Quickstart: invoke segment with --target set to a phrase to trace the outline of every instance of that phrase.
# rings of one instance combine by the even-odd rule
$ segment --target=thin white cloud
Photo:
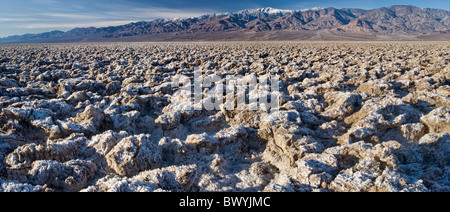
[[[0,36],[5,36],[28,33],[39,33],[45,30],[51,31],[54,30],[69,30],[73,28],[92,27],[102,27],[122,25],[140,21],[149,21],[161,18],[165,19],[197,17],[212,12],[210,11],[202,11],[198,9],[174,9],[166,7],[158,7],[152,6],[140,7],[135,4],[127,4],[123,2],[118,3],[113,1],[109,4],[101,3],[102,1],[94,1],[89,5],[71,2],[63,3],[66,1],[52,0],[27,0],[29,6],[25,6],[24,2],[18,4],[24,8],[20,10],[16,9],[0,13]]]
[[[90,15],[78,14],[60,13],[44,13],[43,16],[45,16],[53,18],[73,19],[77,20],[84,19],[94,19],[105,18],[103,17]]]
[[[134,8],[123,11],[112,11],[100,12],[95,15],[60,13],[42,13],[38,15],[42,19],[35,19],[29,23],[17,25],[16,28],[38,29],[49,28],[62,29],[86,27],[102,27],[122,25],[140,21],[148,21],[160,18],[184,18],[201,16],[206,13],[196,12],[192,12],[173,9],[165,8]],[[115,17],[112,20],[111,17]]]
[[[66,23],[62,24],[54,23],[34,23],[22,25],[21,27],[29,29],[43,29],[52,28],[61,29],[74,28],[95,27],[99,27],[116,26],[128,24],[132,22],[136,22],[139,20],[135,20],[133,21],[128,20],[126,21],[103,21],[99,22],[79,23]]]
[[[16,17],[18,18],[10,17],[0,17],[0,22],[27,22],[38,21],[41,19],[33,18],[24,18]]]
[[[175,9],[155,7],[150,8],[128,8],[124,10],[112,10],[100,13],[99,12],[99,16],[103,16],[103,20],[111,18],[109,17],[114,17],[114,19],[123,20],[142,20],[140,21],[151,20],[161,18],[167,19],[168,18],[182,18],[195,17],[200,16],[206,14],[205,12],[195,11],[188,11],[179,9]]]

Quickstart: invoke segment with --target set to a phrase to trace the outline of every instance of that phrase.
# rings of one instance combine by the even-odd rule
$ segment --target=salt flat
[[[180,43],[100,43],[68,44],[0,45],[0,191],[205,191],[450,191],[450,63],[450,42],[210,42]],[[268,108],[259,101],[266,97],[276,97],[278,108]],[[279,79],[279,88],[273,89],[274,82],[263,83],[263,75]],[[255,86],[238,81],[253,77],[257,79]],[[216,108],[208,110],[205,106],[207,102],[215,103]],[[227,84],[229,78],[236,77],[237,84]],[[197,94],[195,84],[198,80],[201,84]],[[242,92],[243,102],[239,102],[239,88]],[[206,83],[209,76],[214,76],[216,80]]]

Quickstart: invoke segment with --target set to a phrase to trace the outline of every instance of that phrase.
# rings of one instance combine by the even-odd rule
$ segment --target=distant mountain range
[[[58,31],[36,34],[30,34],[1,38],[0,43],[4,44],[13,43],[44,43],[67,42],[92,42],[115,41],[186,41],[191,40],[196,41],[207,40],[446,40],[450,41],[450,11],[438,9],[422,8],[411,6],[392,6],[369,10],[349,8],[340,9],[332,8],[316,8],[296,11],[267,8],[248,10],[231,13],[210,14],[192,18],[176,19],[160,19],[152,21],[131,23],[126,25],[95,28],[76,28],[66,32]]]

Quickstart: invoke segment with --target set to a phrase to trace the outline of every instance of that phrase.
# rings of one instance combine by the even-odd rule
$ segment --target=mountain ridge
[[[346,8],[338,9],[330,7],[326,8],[316,8],[301,10],[282,10],[269,7],[249,10],[243,10],[233,13],[222,13],[208,14],[197,17],[178,19],[159,19],[151,21],[134,22],[120,26],[77,28],[65,32],[61,31],[54,31],[43,33],[11,36],[0,39],[0,44],[27,43],[85,42],[116,41],[164,41],[205,40],[334,40],[450,40],[450,12],[445,10],[428,8],[420,8],[408,5],[396,5],[368,10],[354,8]]]

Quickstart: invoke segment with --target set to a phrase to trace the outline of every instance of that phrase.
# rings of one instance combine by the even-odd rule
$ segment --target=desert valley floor
[[[0,46],[0,191],[76,191],[91,192],[114,191],[264,191],[270,192],[285,191],[450,191],[450,42],[213,42],[181,43],[107,43],[8,45]],[[225,110],[222,104],[215,110],[194,110],[189,108],[191,94],[172,83],[178,75],[193,80],[195,71],[201,71],[203,77],[214,74],[224,79],[228,76],[279,76],[279,109],[275,111],[242,107],[234,110]],[[259,86],[245,88],[245,99],[260,99]],[[201,88],[204,99],[216,88],[217,82]],[[231,96],[233,104],[238,101]]]

